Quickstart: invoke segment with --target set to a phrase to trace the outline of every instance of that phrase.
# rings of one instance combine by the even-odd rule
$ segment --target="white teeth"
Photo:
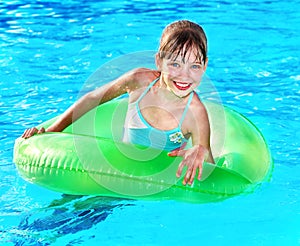
[[[178,86],[183,87],[188,87],[190,85],[186,83],[181,83],[175,82]]]

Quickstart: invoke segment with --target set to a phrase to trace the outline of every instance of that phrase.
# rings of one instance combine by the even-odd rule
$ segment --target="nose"
[[[190,70],[188,65],[186,64],[184,64],[181,68],[180,75],[181,73],[181,76],[185,78],[185,77],[189,77],[190,73]]]

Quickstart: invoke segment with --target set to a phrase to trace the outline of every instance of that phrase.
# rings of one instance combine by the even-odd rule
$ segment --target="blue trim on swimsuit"
[[[140,101],[157,81],[159,79],[156,79],[148,85],[146,89],[141,95],[136,102],[132,103],[132,105],[136,110],[139,120],[144,124],[145,128],[136,128],[124,127],[125,132],[124,133],[124,140],[131,143],[145,146],[149,146],[153,148],[166,150],[170,151],[179,148],[188,141],[183,135],[181,131],[181,127],[186,114],[193,97],[193,92],[190,96],[186,106],[180,120],[178,127],[174,129],[170,130],[166,130],[166,131],[155,128],[148,123],[143,116],[140,109],[139,104]],[[136,118],[129,115],[130,119],[128,120],[136,119]]]

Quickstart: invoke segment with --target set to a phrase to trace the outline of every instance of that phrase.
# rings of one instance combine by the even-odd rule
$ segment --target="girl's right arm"
[[[42,128],[38,129],[35,127],[25,130],[22,136],[24,138],[28,138],[32,136],[37,133],[50,132],[61,132],[67,127],[78,119],[83,115],[89,111],[97,106],[121,95],[136,89],[140,87],[141,85],[140,81],[151,79],[157,76],[157,72],[152,70],[142,68],[138,68],[126,73],[120,77],[113,81],[88,93],[81,98],[76,102],[69,108],[50,126],[46,129]]]

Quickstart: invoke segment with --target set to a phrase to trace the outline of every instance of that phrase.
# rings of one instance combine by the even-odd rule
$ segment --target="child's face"
[[[162,73],[161,82],[165,84],[168,90],[172,92],[179,97],[184,97],[190,94],[200,83],[203,75],[206,69],[207,61],[203,65],[203,61],[197,60],[195,54],[196,50],[192,49],[187,52],[184,59],[180,53],[177,57],[172,57],[168,59],[164,58],[161,59],[157,57],[156,60],[158,68]]]

